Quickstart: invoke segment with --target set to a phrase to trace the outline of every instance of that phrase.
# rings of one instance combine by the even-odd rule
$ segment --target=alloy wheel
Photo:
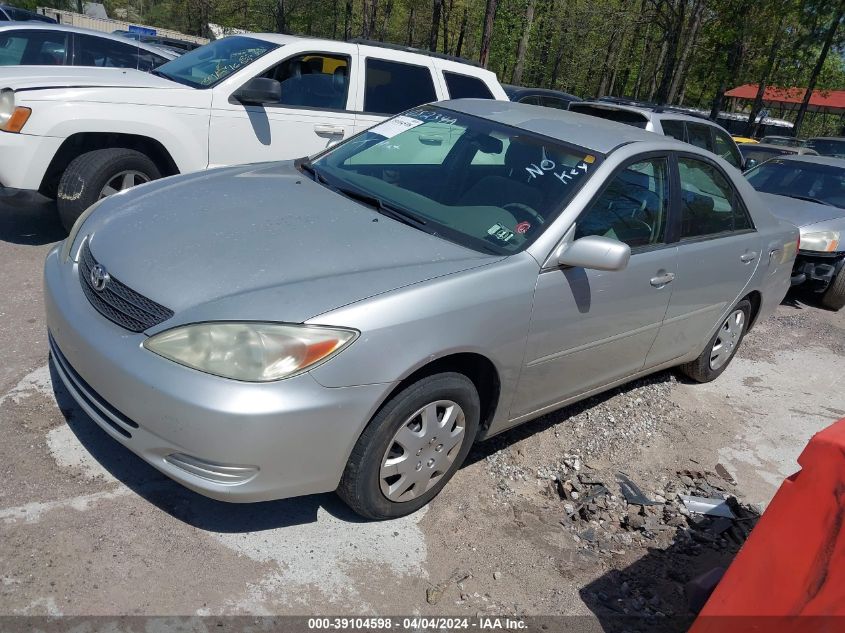
[[[150,177],[140,171],[132,170],[126,170],[114,175],[106,184],[100,192],[99,199],[101,199],[138,185],[150,182]]]

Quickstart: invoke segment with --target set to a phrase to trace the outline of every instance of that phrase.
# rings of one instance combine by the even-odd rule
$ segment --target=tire
[[[837,311],[845,307],[845,268],[842,268],[836,276],[831,282],[829,286],[822,296],[821,301],[822,305],[827,308],[832,310]]]
[[[75,158],[64,171],[58,185],[57,196],[57,205],[60,219],[65,229],[69,231],[78,217],[91,205],[99,200],[104,189],[114,179],[123,174],[138,174],[131,177],[136,184],[161,178],[160,171],[149,157],[138,151],[122,148],[111,148],[87,152]]]
[[[727,318],[721,323],[719,328],[710,340],[704,350],[698,358],[679,367],[680,371],[690,378],[701,383],[709,382],[716,379],[728,366],[736,353],[747,331],[751,312],[751,303],[744,298],[732,308]],[[718,363],[713,362],[714,349],[721,338],[724,357],[720,355]],[[728,326],[733,318],[733,325],[733,336]],[[743,314],[740,323],[735,322],[739,313]]]
[[[416,511],[436,496],[463,463],[475,439],[479,425],[480,409],[479,395],[472,381],[462,374],[448,372],[423,378],[392,397],[372,419],[359,438],[346,465],[337,493],[350,508],[365,518],[379,520],[401,517]],[[392,461],[408,473],[383,478],[382,465]],[[448,415],[455,419],[447,423],[448,429],[434,425],[430,413],[436,410],[438,426]],[[461,415],[463,419],[463,433],[450,452],[448,446],[451,440],[456,441]],[[419,437],[424,447],[413,452]],[[411,452],[402,447],[401,441],[412,446]],[[420,483],[412,483],[419,471]],[[430,412],[423,422],[424,408]],[[401,439],[396,439],[401,430]],[[390,499],[387,492],[396,498]]]

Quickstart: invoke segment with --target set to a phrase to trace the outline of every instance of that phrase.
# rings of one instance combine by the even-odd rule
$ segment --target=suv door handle
[[[314,130],[317,135],[330,136],[344,136],[345,132],[344,128],[338,126],[324,125],[315,125]]]
[[[757,258],[757,253],[755,252],[749,252],[742,255],[741,254],[740,260],[744,263],[748,263],[752,261]]]
[[[669,272],[658,276],[656,276],[650,279],[650,284],[655,287],[661,287],[673,281],[675,277],[674,273]]]

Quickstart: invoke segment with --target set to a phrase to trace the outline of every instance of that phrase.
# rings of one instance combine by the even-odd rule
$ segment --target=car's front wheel
[[[709,382],[718,377],[726,368],[736,353],[748,327],[751,313],[751,305],[748,300],[744,299],[735,305],[706,346],[703,352],[695,360],[680,366],[682,372],[697,382]]]
[[[480,414],[479,395],[472,381],[462,374],[447,372],[426,377],[410,385],[391,398],[374,417],[361,435],[352,452],[337,491],[340,497],[358,514],[371,519],[384,519],[400,517],[416,511],[436,496],[464,461],[477,434]]]
[[[822,305],[832,310],[839,310],[845,307],[845,268],[843,268],[832,281],[822,296],[821,301]]]
[[[147,155],[134,150],[122,148],[110,148],[87,152],[75,158],[65,170],[59,182],[57,194],[57,207],[62,224],[69,232],[78,217],[92,204],[103,198],[118,192],[159,178],[161,174],[154,162]]]

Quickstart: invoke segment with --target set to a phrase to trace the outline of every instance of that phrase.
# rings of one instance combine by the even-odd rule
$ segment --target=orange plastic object
[[[737,631],[797,632],[816,631],[845,631],[845,418],[815,435],[797,459],[802,469],[784,482],[692,626],[691,633],[721,633]]]

